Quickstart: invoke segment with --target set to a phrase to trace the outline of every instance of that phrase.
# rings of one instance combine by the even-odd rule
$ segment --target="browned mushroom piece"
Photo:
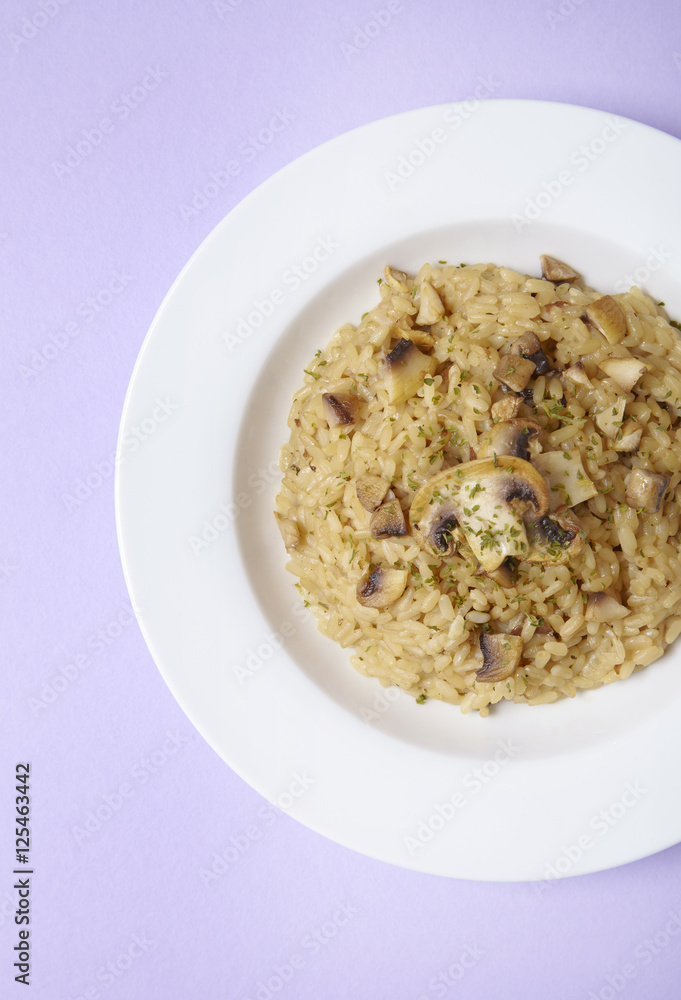
[[[580,274],[571,267],[562,261],[549,255],[541,255],[540,259],[542,270],[542,275],[545,279],[554,283],[572,282],[580,278]]]
[[[600,331],[610,344],[617,344],[627,335],[628,329],[626,317],[620,305],[613,297],[606,295],[591,303],[586,309],[586,316],[589,322]]]
[[[505,455],[518,457],[527,461],[529,458],[528,445],[531,440],[536,439],[542,429],[541,425],[533,420],[525,418],[516,418],[511,420],[501,421],[494,425],[482,439],[482,443],[478,450],[478,458],[483,458],[495,455]]]
[[[608,623],[624,618],[630,613],[630,610],[622,605],[616,598],[603,592],[599,592],[589,594],[587,601],[585,612],[585,620]]]
[[[633,469],[626,485],[625,500],[629,507],[636,509],[644,508],[648,511],[655,512],[659,510],[662,500],[670,482],[670,477],[644,469]]]
[[[505,633],[494,634],[486,632],[480,632],[479,643],[483,659],[483,666],[476,671],[476,680],[481,682],[492,683],[505,680],[511,676],[520,664],[523,648],[523,642],[522,637]]]
[[[512,353],[531,361],[534,363],[536,371],[531,374],[543,375],[552,370],[550,361],[544,351],[541,342],[535,333],[531,331],[527,331],[519,338],[513,342],[510,349]]]
[[[393,498],[382,504],[373,512],[370,521],[370,530],[373,537],[377,539],[392,537],[403,537],[409,534],[402,509],[397,499]]]
[[[621,388],[626,392],[631,391],[640,378],[649,370],[649,366],[635,357],[625,358],[607,358],[599,363],[599,367]]]
[[[582,385],[588,388],[593,388],[592,384],[581,361],[577,362],[562,373],[564,378],[576,385]]]
[[[492,418],[497,421],[502,420],[511,420],[517,416],[523,404],[523,400],[518,396],[507,393],[503,398],[492,404],[491,409]]]
[[[583,550],[584,544],[583,532],[579,521],[570,510],[566,509],[543,516],[527,526],[527,535],[529,542],[529,551],[524,558],[527,562],[548,565],[566,565]]]
[[[335,393],[323,393],[322,399],[324,414],[328,422],[330,427],[353,424],[356,420],[359,406],[359,400],[357,396],[349,394]]]
[[[504,589],[508,589],[512,587],[516,584],[518,577],[518,560],[512,557],[508,557],[497,569],[492,571],[487,574],[497,585]]]
[[[358,602],[366,607],[375,608],[384,608],[398,600],[406,588],[408,576],[408,571],[388,567],[384,568],[379,565],[368,570],[357,585],[356,594]]]
[[[433,373],[437,363],[434,358],[421,352],[411,340],[402,338],[385,359],[386,381],[390,404],[402,403],[414,395],[423,382],[425,376]]]
[[[371,512],[375,511],[382,503],[389,489],[390,485],[386,480],[379,476],[368,473],[365,473],[358,477],[355,483],[355,488],[358,500],[365,509]]]
[[[534,362],[515,354],[508,354],[501,357],[493,372],[495,378],[514,392],[520,392],[525,389],[536,370]]]

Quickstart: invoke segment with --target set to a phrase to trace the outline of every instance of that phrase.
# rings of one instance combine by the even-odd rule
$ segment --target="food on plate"
[[[677,325],[638,287],[614,296],[591,290],[571,265],[547,255],[541,257],[541,279],[491,264],[425,264],[415,276],[388,266],[379,282],[381,301],[355,325],[344,324],[310,362],[289,414],[290,439],[281,452],[282,483],[275,508],[293,574],[323,633],[353,651],[351,662],[362,674],[401,688],[419,700],[439,699],[485,715],[500,700],[537,705],[629,677],[636,667],[650,665],[681,632],[681,573],[678,500],[681,477],[681,343]]]

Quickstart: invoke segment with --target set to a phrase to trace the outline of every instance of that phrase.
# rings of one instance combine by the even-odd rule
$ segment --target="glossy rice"
[[[355,325],[345,324],[310,360],[289,414],[290,439],[281,452],[282,483],[275,509],[288,548],[288,567],[316,617],[320,631],[349,650],[349,661],[362,674],[399,687],[420,700],[439,699],[485,715],[500,700],[539,705],[629,677],[635,668],[650,665],[681,632],[681,578],[678,494],[681,477],[681,342],[663,309],[637,288],[614,296],[626,319],[626,334],[614,344],[584,316],[588,306],[604,296],[578,281],[557,283],[488,264],[425,266],[414,276],[388,270],[380,285],[380,302]],[[529,330],[537,335],[553,370],[532,378],[521,397],[519,415],[541,424],[528,461],[548,452],[578,453],[596,495],[571,507],[584,539],[580,553],[564,564],[531,564],[518,559],[517,580],[502,586],[484,572],[464,542],[449,556],[432,552],[414,530],[408,514],[415,494],[436,473],[475,460],[494,423],[492,405],[513,395],[493,373],[514,342]],[[374,539],[369,526],[371,515],[357,499],[356,482],[366,472],[383,478],[404,513],[408,535]],[[392,404],[385,358],[400,340],[417,339],[421,353],[435,360],[408,399]],[[496,681],[482,681],[481,633],[520,636],[523,654],[512,675]],[[407,570],[406,588],[388,607],[368,607],[358,601],[357,586],[377,566]],[[666,477],[668,484],[657,511],[627,504],[627,483],[634,468]],[[612,357],[645,361],[645,373],[628,392],[598,366]],[[330,425],[322,394],[357,398],[354,421]],[[586,618],[589,595],[602,591],[622,605],[621,615],[602,622]],[[435,323],[416,329],[425,281],[436,291],[445,312]],[[626,404],[618,432],[605,432],[597,416],[614,412],[623,398]],[[623,430],[643,428],[635,450],[618,451]],[[572,382],[564,372],[581,360],[587,382]]]

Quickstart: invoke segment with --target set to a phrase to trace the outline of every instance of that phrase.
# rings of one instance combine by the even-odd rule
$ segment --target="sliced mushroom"
[[[544,375],[551,370],[551,364],[542,347],[540,340],[533,331],[527,331],[511,345],[511,353],[518,355],[533,362],[537,371],[532,374]]]
[[[416,393],[417,389],[423,384],[424,377],[428,374],[432,374],[436,366],[435,359],[422,353],[410,339],[402,338],[386,358],[387,387],[390,403],[395,404],[404,402]]]
[[[659,510],[664,495],[670,483],[670,477],[644,469],[633,469],[626,486],[625,501],[631,508],[638,509],[645,507],[647,511],[655,512]]]
[[[573,558],[581,553],[584,545],[583,534],[580,523],[570,510],[566,509],[540,518],[535,522],[527,526],[527,533],[530,546],[529,551],[525,558],[526,562],[550,565],[560,565],[569,563]]]
[[[607,407],[603,410],[595,415],[594,420],[599,429],[609,438],[614,441],[620,432],[623,424],[626,399],[620,398],[615,405]]]
[[[300,541],[300,534],[299,527],[296,521],[289,518],[285,518],[277,515],[277,522],[287,551],[291,552],[297,547]]]
[[[403,593],[407,585],[408,571],[391,568],[384,568],[379,565],[368,570],[357,585],[356,594],[358,602],[366,607],[377,608],[384,608],[395,602]]]
[[[328,422],[330,427],[352,424],[356,421],[359,404],[359,397],[349,394],[344,394],[338,393],[334,394],[328,393],[323,393],[322,399],[324,414]]]
[[[549,491],[545,481],[529,462],[510,456],[499,456],[463,463],[438,473],[419,489],[412,502],[410,520],[415,536],[425,548],[438,555],[451,554],[458,539],[456,532],[461,531],[476,558],[486,572],[495,571],[509,556],[522,559],[529,547],[523,518],[535,520],[547,513],[549,506]]]
[[[629,453],[636,452],[639,448],[644,428],[640,423],[632,422],[627,422],[620,430],[613,443],[612,447],[617,452],[624,452]]]
[[[586,309],[586,317],[605,337],[610,344],[618,344],[628,332],[626,317],[620,305],[613,297],[606,295],[591,303]]]
[[[370,530],[373,537],[377,539],[392,537],[405,537],[408,533],[403,511],[397,499],[393,497],[375,510],[370,518]]]
[[[401,292],[408,292],[408,287],[407,282],[408,276],[406,272],[392,268],[387,265],[384,269],[384,278],[387,284],[393,288]]]
[[[506,394],[503,398],[492,404],[491,409],[491,415],[494,420],[511,420],[517,416],[523,404],[523,400],[516,395]]]
[[[433,347],[435,343],[435,337],[430,332],[416,328],[413,328],[404,333],[405,338],[410,340],[417,345],[429,348]]]
[[[625,617],[630,613],[629,609],[625,607],[613,597],[603,592],[591,593],[588,597],[584,616],[587,621],[607,622],[608,623]]]
[[[542,270],[542,276],[547,280],[556,283],[571,282],[579,279],[580,274],[571,267],[558,259],[548,255],[541,255],[540,259]]]
[[[496,584],[504,589],[507,589],[514,586],[517,581],[518,575],[518,560],[510,556],[496,569],[487,574]]]
[[[577,363],[567,369],[563,373],[563,377],[574,384],[582,385],[588,388],[593,388],[592,384],[581,361]]]
[[[439,321],[444,316],[445,308],[439,295],[430,282],[423,280],[420,286],[420,306],[416,321],[416,325],[430,325]]]
[[[518,457],[527,461],[529,459],[528,444],[532,439],[536,439],[542,429],[541,425],[534,420],[523,418],[516,418],[512,420],[501,421],[494,425],[483,438],[481,446],[478,450],[478,458],[490,457],[494,455],[505,455]]]
[[[597,495],[597,489],[584,470],[580,450],[577,448],[567,451],[546,452],[533,458],[532,463],[547,481],[551,493],[550,508],[555,510],[562,506],[572,507]]]
[[[627,358],[607,358],[599,363],[599,367],[626,392],[630,391],[642,375],[649,370],[649,366],[633,356]]]
[[[514,673],[520,662],[523,649],[523,642],[522,637],[503,633],[495,634],[480,632],[479,643],[483,659],[483,666],[476,671],[476,681],[493,683],[507,679]]]
[[[514,392],[521,392],[528,384],[536,369],[534,362],[515,354],[508,354],[501,357],[493,372],[495,378]]]
[[[389,485],[386,480],[376,475],[365,473],[358,477],[355,484],[355,488],[358,500],[365,509],[372,512],[380,506],[384,499],[389,489]]]

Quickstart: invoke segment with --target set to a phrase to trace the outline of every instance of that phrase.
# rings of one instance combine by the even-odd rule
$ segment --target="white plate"
[[[149,648],[176,699],[207,741],[254,788],[312,829],[375,858],[430,873],[489,880],[541,879],[600,870],[647,855],[681,840],[681,799],[679,792],[681,674],[678,651],[622,683],[539,709],[504,704],[486,720],[440,703],[421,705],[356,674],[348,663],[349,653],[319,635],[300,604],[271,511],[278,482],[276,456],[287,435],[286,416],[303,367],[343,321],[355,321],[377,301],[376,281],[385,263],[417,269],[424,260],[491,261],[536,274],[541,251],[569,260],[597,289],[616,292],[631,275],[675,315],[681,315],[680,142],[648,127],[593,110],[539,102],[491,101],[428,108],[399,115],[342,135],[286,167],[245,199],[210,235],[177,279],[152,325],[134,371],[122,418],[116,488],[118,533],[127,583]]]

